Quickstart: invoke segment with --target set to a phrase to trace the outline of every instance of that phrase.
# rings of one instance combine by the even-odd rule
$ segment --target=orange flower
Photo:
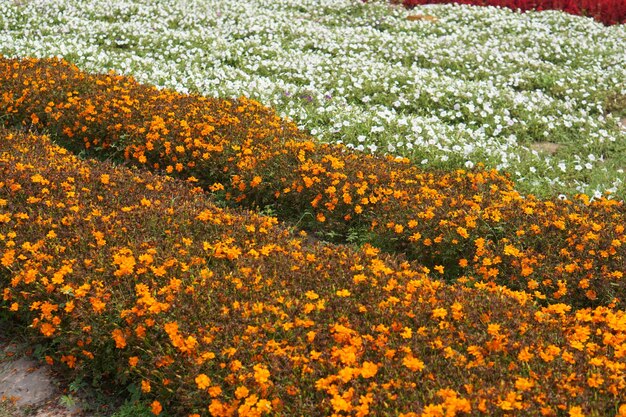
[[[160,403],[161,402],[154,400],[151,404],[151,412],[155,415],[159,415],[162,411],[162,407]]]
[[[46,322],[41,325],[40,330],[43,335],[47,337],[49,337],[53,335],[55,331],[55,327],[49,323]]]
[[[374,377],[377,373],[378,371],[378,365],[372,362],[366,361],[362,364],[361,371],[361,376],[366,379]]]
[[[257,382],[258,383],[262,385],[266,384],[268,381],[270,376],[270,372],[263,365],[259,364],[258,364],[253,367],[254,371],[254,377]]]
[[[203,390],[206,389],[210,386],[211,382],[210,378],[207,375],[203,374],[199,374],[195,379],[195,381],[199,389]]]
[[[235,391],[235,395],[237,399],[241,399],[246,397],[249,395],[249,391],[246,387],[242,386],[239,386]]]
[[[15,250],[8,250],[6,251],[5,251],[0,261],[1,264],[6,267],[9,267],[14,263],[15,259]]]
[[[213,398],[217,397],[222,394],[222,390],[220,386],[213,386],[208,389],[208,391],[209,395]]]
[[[518,377],[515,383],[515,386],[518,390],[523,391],[527,391],[534,387],[535,384],[533,380],[526,378]]]
[[[412,356],[407,356],[402,360],[403,365],[412,371],[417,372],[415,371],[420,371],[424,369],[424,363],[420,360]]]
[[[151,385],[149,381],[143,380],[141,382],[141,391],[145,393],[147,393],[151,392]]]
[[[569,414],[568,412],[569,417],[585,417],[585,415],[582,411],[582,408],[579,406],[574,406],[569,409]]]
[[[114,340],[116,344],[116,348],[122,349],[126,347],[126,341],[124,333],[119,329],[114,329],[112,333],[112,337]]]

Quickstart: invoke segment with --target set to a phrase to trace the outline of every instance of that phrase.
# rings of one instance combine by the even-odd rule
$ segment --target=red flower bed
[[[453,1],[447,0],[403,0],[402,3],[405,7],[410,8],[420,5],[429,4],[435,4],[454,3],[475,5],[482,6],[500,6],[522,11],[535,10],[561,10],[571,14],[594,17],[597,20],[607,25],[618,24],[622,24],[626,22],[626,0],[457,0]]]

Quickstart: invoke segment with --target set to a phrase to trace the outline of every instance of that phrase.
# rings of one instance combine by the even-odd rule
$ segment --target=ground
[[[31,349],[16,338],[8,339],[0,328],[0,417],[87,417],[85,413],[81,410],[80,403],[73,404],[69,401],[63,401],[65,397],[58,378],[54,376],[49,367],[36,360],[32,355]]]

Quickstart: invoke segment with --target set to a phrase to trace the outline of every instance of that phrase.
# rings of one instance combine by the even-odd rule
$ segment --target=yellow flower
[[[435,308],[437,309],[433,309],[432,314],[433,318],[440,318],[442,319],[446,317],[447,315],[447,310],[444,308]]]
[[[402,334],[401,332],[401,337],[405,339],[410,339],[412,336],[412,329],[408,327],[404,327]]]
[[[521,251],[516,248],[512,245],[506,245],[504,249],[504,254],[507,255],[511,256],[516,257],[516,258],[521,256]]]

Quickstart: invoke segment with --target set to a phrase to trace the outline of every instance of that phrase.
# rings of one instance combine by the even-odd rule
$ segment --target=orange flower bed
[[[319,242],[313,243],[277,224],[276,218],[216,207],[206,193],[189,183],[111,164],[80,160],[41,136],[0,129],[0,280],[2,291],[1,310],[24,322],[32,337],[54,341],[47,360],[80,374],[138,386],[154,414],[190,416],[335,415],[419,416],[504,415],[626,415],[626,313],[604,307],[574,311],[563,303],[539,308],[527,294],[495,285],[448,285],[431,277],[422,269],[366,245],[361,249]]]
[[[126,76],[85,74],[66,62],[54,60],[4,60],[0,61],[0,107],[6,125],[48,130],[68,149],[103,159],[112,158],[191,181],[233,203],[250,208],[271,207],[279,218],[328,238],[372,244],[386,251],[401,253],[438,273],[443,278],[467,283],[490,282],[529,292],[547,303],[562,302],[577,308],[604,306],[624,307],[626,259],[626,222],[623,203],[610,200],[589,201],[584,195],[568,201],[547,201],[521,195],[504,175],[494,171],[425,172],[406,161],[364,155],[337,145],[320,144],[258,103],[245,98],[232,101],[182,94],[139,84]]]

